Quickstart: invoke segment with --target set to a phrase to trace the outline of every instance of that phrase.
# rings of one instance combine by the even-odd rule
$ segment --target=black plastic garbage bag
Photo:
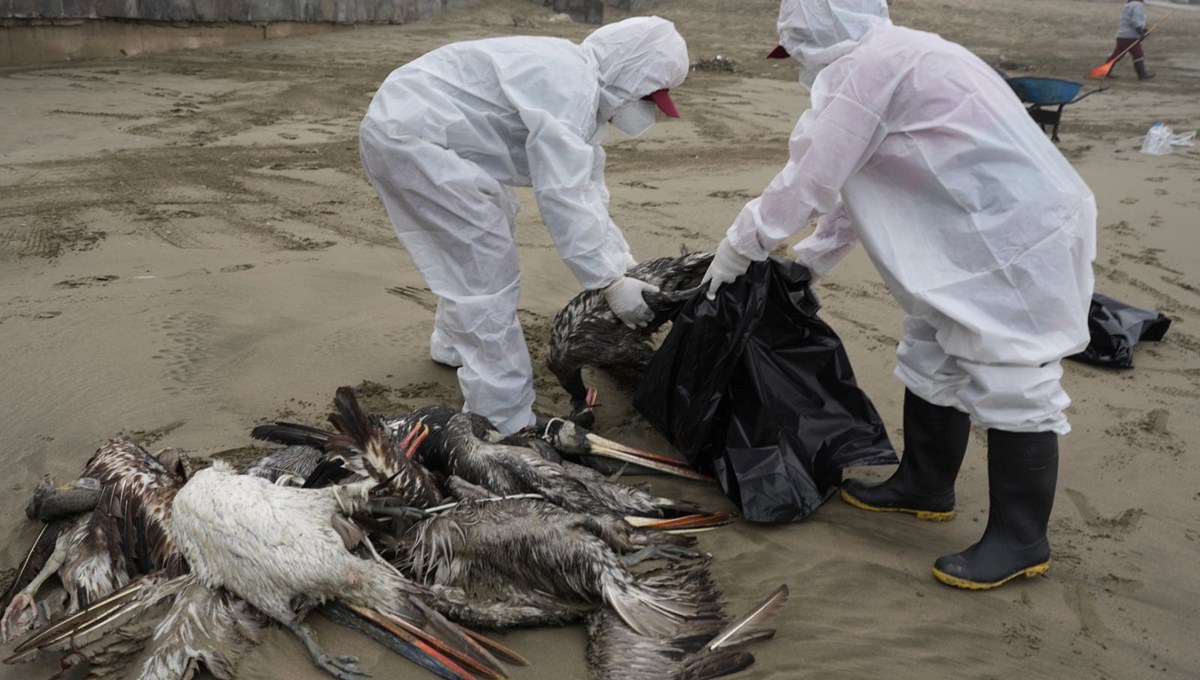
[[[1123,368],[1133,368],[1133,347],[1140,341],[1160,341],[1170,326],[1172,320],[1157,311],[1135,307],[1096,292],[1092,297],[1089,314],[1090,342],[1083,352],[1067,357],[1086,363],[1108,367]]]
[[[714,302],[701,293],[685,305],[647,370],[634,398],[634,406],[697,467],[712,471],[748,521],[783,522],[803,519],[832,495],[840,484],[843,467],[898,462],[880,417],[866,395],[857,387],[847,354],[835,332],[817,316],[819,304],[810,287],[809,271],[797,263],[772,260],[753,264],[745,275],[721,289]]]

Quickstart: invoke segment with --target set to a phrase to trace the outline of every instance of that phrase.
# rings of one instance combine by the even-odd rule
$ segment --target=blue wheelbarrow
[[[1045,130],[1050,125],[1052,141],[1059,142],[1058,129],[1063,108],[1067,105],[1076,103],[1094,93],[1106,90],[1107,86],[1098,87],[1078,95],[1084,84],[1060,79],[1036,77],[1019,77],[1009,78],[1001,72],[1002,76],[1022,102],[1029,105],[1027,109],[1033,119]]]

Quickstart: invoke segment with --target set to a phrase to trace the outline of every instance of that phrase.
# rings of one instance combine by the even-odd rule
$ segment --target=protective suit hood
[[[598,133],[609,120],[624,132],[633,136],[643,133],[654,121],[655,102],[641,99],[660,90],[668,90],[681,84],[687,75],[689,64],[686,43],[670,21],[657,17],[635,17],[601,27],[589,35],[580,46],[589,60],[595,64],[599,72],[600,97],[597,121]]]
[[[810,89],[819,71],[854,49],[868,32],[877,27],[891,24],[885,0],[783,0],[778,20],[779,45],[802,66],[800,83]]]

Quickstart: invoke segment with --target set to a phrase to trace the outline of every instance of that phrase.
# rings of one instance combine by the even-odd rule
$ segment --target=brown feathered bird
[[[190,465],[177,449],[166,449],[154,457],[130,439],[115,438],[103,444],[89,460],[74,487],[96,489],[94,507],[68,505],[75,513],[54,518],[62,509],[50,510],[53,498],[39,502],[38,514],[51,521],[18,572],[0,627],[6,640],[37,627],[37,593],[45,581],[56,574],[66,593],[65,613],[73,613],[125,586],[134,576],[159,572],[174,575],[187,569],[169,532],[172,499],[185,480]]]
[[[584,365],[606,368],[644,370],[656,350],[651,340],[654,333],[664,324],[675,317],[681,307],[699,291],[700,282],[712,259],[712,253],[693,253],[675,257],[663,257],[642,262],[629,269],[626,275],[658,286],[658,293],[644,293],[643,297],[655,314],[653,320],[644,328],[629,328],[612,312],[600,290],[587,290],[576,296],[556,315],[552,325],[548,367],[571,397],[573,420],[585,427],[590,427],[595,419],[591,409],[595,394],[584,382],[581,370]]]
[[[367,479],[376,481],[404,504],[416,507],[430,507],[442,502],[441,480],[414,456],[430,429],[419,418],[396,426],[377,415],[364,412],[352,388],[344,386],[337,390],[334,401],[335,411],[328,418],[337,433],[303,425],[281,422],[256,426],[250,434],[255,438],[300,447],[312,447],[324,453],[314,467],[310,449],[296,448],[288,460],[246,469],[268,479],[274,477],[269,468],[296,465],[303,469],[306,487],[318,487]]]

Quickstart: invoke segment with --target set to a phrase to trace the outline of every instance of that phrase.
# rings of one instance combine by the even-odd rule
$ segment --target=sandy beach
[[[0,569],[7,578],[37,534],[22,510],[41,475],[72,480],[101,441],[122,432],[150,449],[179,446],[198,457],[246,458],[266,449],[248,436],[254,424],[280,419],[321,425],[339,385],[357,385],[369,409],[388,415],[429,403],[461,404],[455,374],[427,358],[435,299],[424,286],[360,168],[356,129],[374,91],[392,68],[446,42],[504,35],[555,35],[579,41],[594,27],[567,22],[519,0],[495,0],[426,21],[228,47],[0,70],[0,427],[5,492],[0,500]],[[929,574],[933,559],[973,543],[983,530],[988,505],[983,433],[975,433],[957,488],[959,515],[947,524],[861,512],[834,498],[802,523],[778,526],[737,523],[701,537],[730,610],[742,610],[782,582],[793,592],[774,639],[753,649],[757,662],[743,678],[1196,678],[1200,673],[1195,612],[1200,610],[1200,272],[1200,147],[1182,147],[1166,157],[1138,153],[1143,133],[1158,120],[1181,132],[1200,128],[1200,11],[1180,7],[1146,44],[1147,63],[1158,78],[1139,83],[1126,59],[1104,83],[1083,78],[1111,52],[1121,3],[1078,0],[894,0],[894,22],[940,33],[1009,73],[1070,79],[1109,88],[1063,110],[1059,147],[1093,189],[1099,206],[1096,291],[1172,317],[1165,341],[1136,347],[1134,369],[1116,371],[1065,361],[1073,432],[1062,440],[1062,463],[1050,532],[1054,563],[1047,576],[978,594],[940,586]],[[662,0],[652,12],[675,21],[698,68],[673,95],[683,115],[634,140],[619,137],[607,146],[612,212],[639,259],[713,248],[745,201],[757,195],[786,161],[786,139],[808,102],[791,61],[762,59],[774,43],[778,0]],[[843,338],[857,374],[900,448],[902,387],[891,375],[901,313],[861,249],[815,286],[826,319]],[[536,411],[565,414],[569,401],[543,366],[549,322],[579,287],[557,255],[528,190],[521,190],[522,319],[538,373]],[[583,629],[576,627],[507,633],[500,637],[534,662],[511,677],[538,680],[586,677]],[[630,406],[631,386],[593,371],[602,399],[595,431],[653,451],[671,449]],[[289,633],[274,629],[240,669],[247,680],[324,678]],[[370,641],[314,616],[325,648],[355,654],[374,677],[432,677]],[[653,490],[730,510],[715,486],[652,477]],[[0,666],[0,678],[49,677],[56,665]],[[1171,10],[1161,2],[1146,9],[1152,23]],[[854,473],[884,478],[889,467]]]

